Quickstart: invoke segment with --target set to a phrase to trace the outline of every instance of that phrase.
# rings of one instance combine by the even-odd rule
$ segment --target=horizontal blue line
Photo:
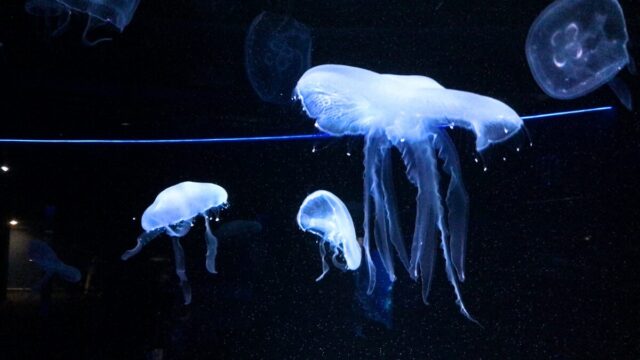
[[[19,144],[23,143],[40,144],[166,144],[189,143],[226,143],[247,142],[280,141],[307,140],[329,138],[333,136],[323,133],[316,134],[287,135],[273,136],[239,137],[215,138],[197,138],[175,139],[24,139],[10,138],[0,139],[0,143],[10,143]],[[602,111],[612,110],[613,106],[606,106],[593,108],[525,116],[520,117],[523,121],[527,121],[539,119]]]

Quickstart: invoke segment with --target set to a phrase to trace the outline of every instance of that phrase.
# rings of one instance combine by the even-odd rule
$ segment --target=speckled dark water
[[[252,20],[263,11],[289,15],[310,29],[312,38],[311,64],[342,63],[388,73],[429,75],[449,88],[478,92],[502,100],[523,115],[613,105],[613,111],[554,118],[525,123],[534,146],[515,151],[522,143],[498,144],[477,165],[472,135],[458,129],[449,131],[461,159],[462,173],[470,200],[466,280],[461,287],[466,306],[482,327],[461,316],[438,253],[428,307],[421,302],[421,284],[412,281],[395,258],[398,280],[393,286],[387,320],[370,316],[359,298],[358,273],[342,273],[334,267],[320,283],[313,280],[322,272],[315,238],[298,230],[294,215],[305,196],[320,188],[339,195],[352,212],[359,237],[362,232],[363,140],[356,138],[222,144],[88,145],[0,144],[0,162],[10,165],[10,171],[0,173],[0,218],[21,220],[20,226],[2,229],[1,276],[9,288],[0,308],[0,359],[229,359],[233,358],[304,359],[494,359],[501,358],[562,359],[607,358],[634,359],[640,357],[640,280],[638,273],[640,122],[637,109],[628,113],[606,87],[572,102],[550,99],[538,88],[527,66],[523,46],[529,26],[547,3],[506,1],[410,1],[402,4],[352,0],[317,3],[302,1],[184,1],[142,1],[130,25],[110,41],[87,48],[80,43],[85,18],[73,17],[66,32],[50,39],[44,23],[24,12],[22,0],[0,4],[0,138],[101,139],[192,138],[316,133],[312,123],[296,104],[265,104],[255,93],[245,72],[244,40]],[[216,276],[205,271],[202,221],[183,239],[194,302],[185,307],[174,271],[170,238],[159,237],[128,263],[118,259],[140,233],[139,217],[160,190],[185,180],[214,182],[227,188],[230,205],[221,215],[221,223],[237,220],[259,221],[262,231],[220,240]],[[32,277],[10,278],[9,235],[19,232],[47,240],[62,260],[79,268],[84,278],[75,285],[57,279],[41,296],[24,290]],[[400,221],[407,239],[413,229],[415,195],[398,154],[393,153]],[[628,16],[629,52],[638,58],[639,19]],[[624,70],[621,75],[638,100],[638,79]],[[633,1],[620,1],[630,15]]]

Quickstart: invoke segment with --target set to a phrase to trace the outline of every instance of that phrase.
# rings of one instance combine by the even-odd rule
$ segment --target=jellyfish
[[[326,253],[326,244],[330,247],[333,253],[332,258],[333,265],[344,271],[357,269],[360,265],[362,254],[359,243],[356,238],[355,230],[352,219],[344,203],[336,196],[330,192],[323,190],[318,190],[307,196],[300,207],[297,217],[297,223],[302,230],[320,236],[319,247],[323,271],[316,281],[320,281],[330,269],[325,259]],[[339,256],[345,260],[343,264],[338,258]]]
[[[45,273],[44,277],[32,288],[39,290],[49,282],[51,278],[55,275],[68,282],[75,283],[81,280],[81,274],[79,270],[62,262],[50,246],[44,242],[36,239],[34,239],[29,242],[28,253],[28,260],[37,264]]]
[[[415,281],[422,276],[422,296],[424,303],[428,302],[438,231],[445,260],[446,275],[453,286],[461,314],[474,321],[466,309],[460,293],[458,281],[464,281],[465,275],[464,264],[468,210],[468,198],[462,181],[459,160],[453,144],[444,128],[457,126],[473,131],[476,136],[476,148],[480,153],[492,144],[511,138],[522,126],[522,121],[515,111],[505,104],[495,99],[468,92],[446,89],[432,79],[422,76],[409,76],[380,74],[364,69],[342,65],[321,65],[309,69],[299,80],[294,92],[295,98],[299,99],[307,115],[316,120],[316,127],[332,136],[364,135],[364,230],[363,245],[369,273],[368,295],[372,293],[376,283],[376,268],[371,257],[371,211],[375,216],[373,235],[381,261],[391,281],[396,279],[391,252],[393,248],[404,267]],[[391,162],[391,148],[398,149],[405,165],[407,178],[417,188],[415,225],[409,257],[399,228]],[[441,198],[439,169],[449,177],[445,201]]]
[[[629,90],[620,80],[615,78],[616,74],[626,65],[632,66],[627,50],[628,37],[623,12],[617,0],[557,0],[547,7],[535,20],[528,33],[525,49],[529,66],[535,80],[546,94],[557,99],[573,99],[584,95],[607,83],[625,106],[630,109],[632,105]]]
[[[92,42],[87,39],[87,35],[89,30],[106,25],[110,25],[120,32],[122,32],[132,19],[140,0],[28,0],[25,5],[26,11],[33,15],[49,17],[58,17],[64,14],[66,18],[63,25],[59,26],[54,33],[54,35],[64,28],[68,21],[71,12],[79,12],[87,15],[88,19],[83,34],[83,43],[91,46],[106,40],[110,40],[110,38],[102,38]]]
[[[303,24],[290,17],[262,11],[253,21],[248,31],[245,42],[245,66],[249,80],[253,88],[262,101],[277,104],[284,104],[291,101],[291,94],[297,80],[310,66],[311,58],[311,37],[309,29]]]
[[[52,37],[55,37],[63,31],[69,23],[71,11],[67,7],[57,0],[27,0],[25,3],[25,11],[29,14],[43,18],[45,22],[45,27]]]
[[[206,269],[211,273],[216,273],[215,263],[217,251],[217,238],[212,234],[209,219],[210,215],[215,215],[217,219],[220,210],[226,208],[228,196],[225,189],[215,184],[186,181],[165,189],[159,193],[155,200],[144,212],[141,219],[142,226],[145,231],[137,239],[137,243],[135,247],[127,251],[121,256],[122,260],[126,260],[140,252],[143,247],[160,234],[165,233],[171,237],[174,251],[176,272],[183,292],[185,306],[191,303],[191,290],[186,273],[184,251],[180,242],[180,238],[186,235],[192,227],[195,218],[200,215],[205,219],[205,237],[207,246],[206,261]]]

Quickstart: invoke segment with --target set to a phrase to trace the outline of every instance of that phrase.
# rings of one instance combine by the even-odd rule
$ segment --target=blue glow
[[[137,243],[135,247],[125,252],[120,258],[125,261],[139,253],[145,245],[161,234],[166,233],[172,238],[175,260],[176,273],[179,279],[183,293],[185,304],[189,304],[191,300],[191,290],[186,273],[184,251],[180,243],[180,238],[184,236],[189,232],[196,217],[200,215],[205,219],[205,237],[207,245],[206,262],[206,268],[211,273],[216,273],[215,264],[218,243],[217,238],[213,235],[209,222],[209,216],[213,213],[217,218],[217,213],[227,206],[228,195],[225,189],[218,185],[210,183],[202,183],[186,181],[170,187],[159,193],[155,200],[144,212],[141,219],[142,226],[145,231],[137,239]]]
[[[325,244],[329,245],[333,253],[332,260],[334,265],[343,270],[356,270],[361,264],[362,251],[356,237],[354,225],[350,214],[345,204],[336,196],[330,192],[323,190],[318,190],[307,196],[300,207],[296,219],[299,226],[302,230],[320,236],[319,249],[322,261],[323,271],[316,281],[321,280],[330,269],[325,259],[326,251]],[[336,259],[341,253],[347,263],[343,264]]]
[[[332,135],[324,133],[317,133],[315,134],[287,135],[271,136],[241,137],[217,138],[196,138],[174,139],[28,139],[8,138],[0,139],[0,143],[21,144],[19,143],[34,144],[170,144],[193,143],[229,143],[286,141],[311,140],[332,138]],[[603,106],[594,108],[582,109],[525,116],[520,117],[524,121],[529,121],[538,119],[558,117],[587,113],[614,110],[613,106]]]
[[[566,111],[534,115],[523,116],[520,118],[524,121],[528,121],[545,118],[558,117],[570,115],[581,114],[595,112],[614,110],[612,106],[605,106],[601,107],[592,108]]]

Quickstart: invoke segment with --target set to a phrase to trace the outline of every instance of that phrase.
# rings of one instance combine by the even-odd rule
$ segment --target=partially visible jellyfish
[[[464,263],[468,210],[468,198],[462,182],[459,161],[453,144],[444,128],[458,126],[474,131],[476,138],[476,149],[481,152],[492,144],[506,140],[516,134],[523,124],[516,112],[498,100],[468,92],[446,89],[432,79],[421,76],[405,76],[380,74],[364,69],[341,65],[321,65],[310,69],[299,79],[295,92],[308,116],[316,120],[316,127],[325,132],[336,136],[349,135],[365,135],[364,214],[364,235],[363,244],[369,271],[369,295],[373,292],[376,281],[376,268],[371,257],[370,210],[370,198],[373,198],[375,219],[374,238],[383,266],[392,282],[396,279],[390,250],[392,246],[412,278],[417,279],[421,273],[423,284],[422,299],[427,304],[433,270],[437,230],[440,234],[440,245],[443,250],[447,276],[454,288],[458,304],[463,315],[472,320],[462,301],[458,281],[464,281]],[[398,148],[405,164],[407,177],[417,189],[416,220],[409,259],[397,220],[397,206],[394,192],[390,148]],[[445,201],[441,198],[439,170],[447,175],[449,183]]]
[[[336,267],[344,271],[357,269],[360,265],[362,256],[360,245],[357,240],[352,219],[344,203],[336,195],[324,190],[318,190],[306,197],[301,206],[297,215],[297,222],[300,228],[304,231],[310,232],[320,237],[319,248],[322,261],[323,272],[315,281],[321,280],[329,270],[329,266],[325,260],[327,244],[333,252],[332,261]],[[340,256],[346,261],[342,263],[338,258]]]
[[[28,14],[40,17],[44,19],[46,31],[53,37],[57,36],[59,34],[65,29],[69,22],[71,13],[70,9],[57,0],[27,0],[25,3],[25,10]]]
[[[630,61],[626,46],[628,38],[623,12],[617,0],[557,0],[550,5],[539,15],[530,28],[525,47],[527,59],[534,78],[538,84],[547,95],[557,99],[573,99],[584,95],[607,83],[627,108],[632,108],[630,91],[620,80],[615,79],[616,74]]]
[[[94,45],[103,41],[110,40],[110,38],[103,38],[93,41],[87,40],[87,35],[90,30],[106,25],[110,25],[120,32],[122,32],[132,19],[140,0],[27,0],[25,7],[26,11],[32,15],[43,16],[48,18],[60,16],[64,14],[66,18],[65,22],[53,34],[57,33],[64,28],[71,12],[77,12],[88,15],[87,23],[83,33],[83,42],[88,45]]]
[[[310,30],[303,24],[290,17],[262,11],[253,21],[248,31],[245,42],[245,65],[248,77],[253,88],[262,101],[277,104],[285,104],[291,101],[291,94],[297,80],[310,66],[311,60],[311,37]]]
[[[28,249],[28,260],[37,264],[45,273],[44,277],[35,285],[32,287],[36,290],[39,290],[47,284],[54,275],[55,275],[68,282],[75,283],[81,280],[81,274],[79,270],[62,262],[50,246],[42,241],[34,239],[29,242]]]
[[[225,189],[215,184],[186,181],[170,187],[159,193],[154,201],[144,212],[141,219],[142,226],[145,231],[137,239],[137,243],[134,248],[127,251],[121,256],[122,260],[126,260],[140,252],[143,247],[160,234],[165,233],[172,238],[176,271],[183,293],[185,305],[190,304],[191,300],[191,290],[186,273],[185,265],[184,252],[179,239],[186,235],[193,225],[194,220],[199,214],[205,219],[205,237],[207,245],[206,262],[206,269],[211,273],[216,273],[215,264],[218,239],[212,234],[208,218],[213,215],[217,218],[219,211],[227,206],[228,195]]]

